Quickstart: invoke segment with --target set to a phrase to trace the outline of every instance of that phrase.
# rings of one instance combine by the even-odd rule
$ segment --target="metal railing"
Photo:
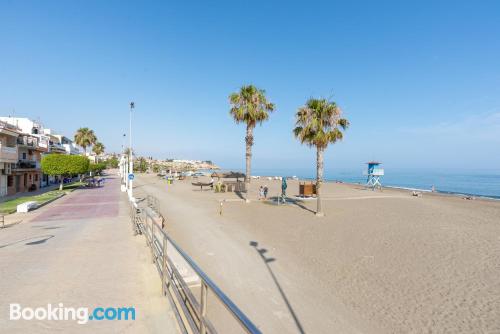
[[[147,207],[141,209],[135,204],[131,205],[131,218],[133,233],[144,235],[151,254],[152,263],[156,266],[161,278],[162,294],[167,296],[173,309],[182,332],[187,333],[217,333],[216,329],[207,316],[207,297],[210,290],[236,321],[239,326],[245,333],[260,334],[260,331],[246,316],[201,269],[191,258],[166,232],[162,227],[165,220],[158,211],[158,200],[153,196],[147,196]],[[200,301],[197,300],[172,259],[171,252],[176,252],[183,260],[196,274],[200,280],[201,284]]]
[[[15,169],[33,169],[40,168],[39,162],[38,164],[37,161],[29,160],[19,160],[17,164],[15,165]]]

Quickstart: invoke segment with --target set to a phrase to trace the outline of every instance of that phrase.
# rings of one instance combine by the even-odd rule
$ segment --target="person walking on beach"
[[[264,199],[264,190],[263,186],[260,186],[259,191],[259,201],[263,199]]]
[[[282,192],[281,196],[284,204],[286,201],[286,192],[287,186],[286,177],[282,177],[282,183],[281,188]]]
[[[267,201],[268,188],[266,184],[263,189],[264,195],[264,199],[266,199]]]

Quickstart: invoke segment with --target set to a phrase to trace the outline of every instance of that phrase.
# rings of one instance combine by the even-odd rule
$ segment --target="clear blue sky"
[[[266,90],[277,109],[268,122],[255,130],[254,167],[271,167],[312,166],[315,158],[314,151],[293,139],[294,112],[310,97],[333,97],[352,124],[343,142],[329,148],[326,157],[327,167],[357,167],[369,159],[377,159],[392,167],[429,167],[500,168],[500,1],[374,1],[340,2],[240,1],[159,2],[139,1],[4,1],[0,3],[0,114],[40,118],[45,125],[71,136],[79,126],[90,126],[111,152],[120,150],[122,133],[128,130],[128,102],[135,100],[134,143],[139,154],[166,157],[210,159],[225,166],[244,168],[244,127],[235,125],[228,114],[228,95],[243,84],[252,83]]]

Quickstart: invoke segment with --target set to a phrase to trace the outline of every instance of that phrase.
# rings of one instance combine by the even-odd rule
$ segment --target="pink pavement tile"
[[[119,214],[119,194],[118,183],[116,179],[112,179],[107,181],[103,187],[91,189],[78,189],[74,195],[69,198],[63,199],[59,203],[55,202],[50,208],[32,220],[34,222],[44,221],[63,220],[90,219],[98,218],[115,217]]]

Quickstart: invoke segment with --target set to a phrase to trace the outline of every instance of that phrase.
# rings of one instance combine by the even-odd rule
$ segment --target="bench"
[[[29,212],[29,211],[37,208],[38,207],[38,203],[35,201],[30,201],[17,205],[17,212],[20,213],[25,213]]]

